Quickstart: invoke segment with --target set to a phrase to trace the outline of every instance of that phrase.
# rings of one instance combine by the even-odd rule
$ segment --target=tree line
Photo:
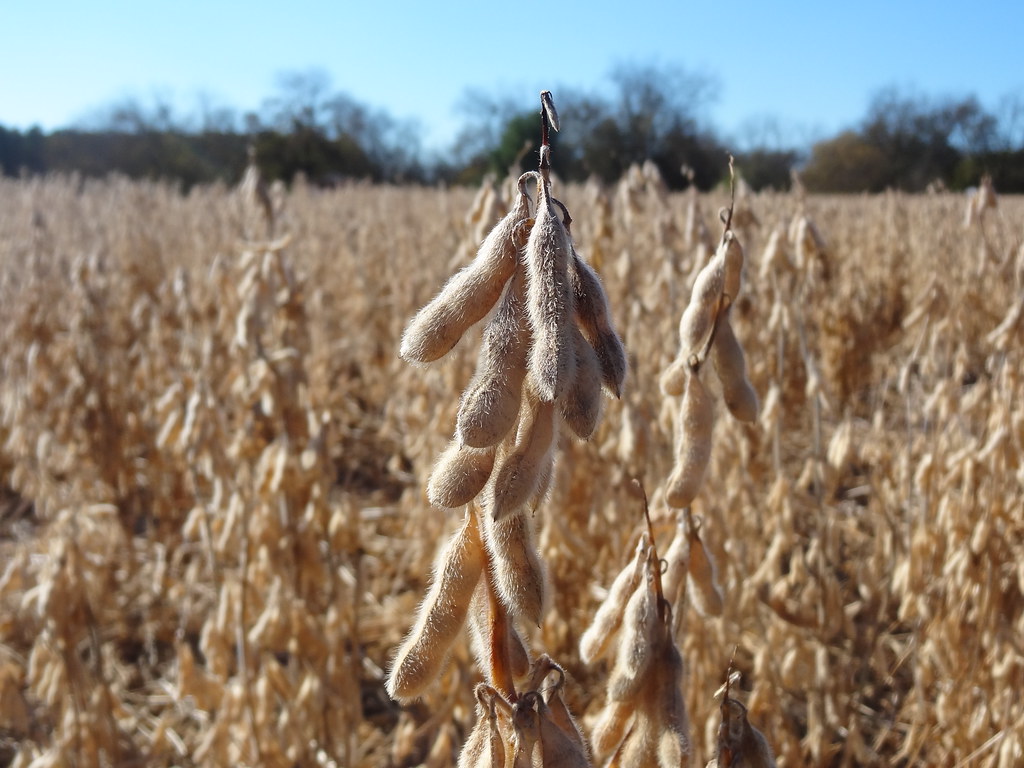
[[[265,101],[260,111],[238,116],[230,110],[205,107],[200,118],[180,118],[164,103],[146,106],[132,100],[113,105],[77,127],[45,133],[36,127],[25,131],[0,126],[0,167],[5,175],[67,173],[95,176],[116,173],[135,178],[174,179],[186,187],[219,181],[232,184],[242,176],[252,146],[265,177],[291,182],[299,173],[314,184],[329,185],[355,179],[394,183],[478,183],[485,174],[534,167],[539,119],[535,108],[523,109],[520,102],[467,91],[461,105],[465,126],[443,157],[427,157],[421,148],[418,127],[332,90],[326,73],[311,71],[282,75],[275,95]],[[861,122],[808,148],[782,141],[748,141],[740,151],[733,150],[739,171],[753,189],[788,189],[793,169],[798,169],[806,189],[821,192],[875,192],[890,188],[913,191],[937,187],[963,189],[989,173],[999,191],[1024,192],[1024,97],[1007,97],[994,113],[972,96],[935,99],[888,89],[879,92]],[[554,171],[567,181],[581,181],[593,176],[610,183],[618,179],[632,164],[650,160],[657,165],[670,188],[679,189],[692,182],[706,191],[727,178],[729,143],[703,117],[718,88],[712,78],[674,68],[630,65],[612,70],[609,87],[602,95],[562,88],[557,94],[564,130],[555,140]]]

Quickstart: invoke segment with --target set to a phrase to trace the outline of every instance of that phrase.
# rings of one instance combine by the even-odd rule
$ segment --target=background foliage
[[[990,111],[971,95],[935,98],[891,88],[879,91],[860,123],[808,146],[793,138],[751,136],[741,143],[720,134],[706,118],[717,87],[713,77],[666,66],[626,65],[613,69],[601,94],[565,89],[557,93],[566,129],[556,140],[555,171],[566,181],[583,181],[592,175],[607,183],[619,179],[630,165],[653,160],[671,190],[688,185],[680,167],[691,167],[697,188],[709,191],[726,177],[726,150],[736,155],[739,170],[753,189],[789,189],[791,168],[799,167],[810,192],[922,191],[930,185],[959,190],[974,184],[988,172],[1003,192],[1024,191],[1024,98],[1011,95]],[[130,99],[100,110],[82,125],[49,133],[0,127],[0,167],[6,175],[76,172],[87,177],[115,173],[135,178],[175,180],[186,187],[218,180],[233,183],[242,175],[248,145],[255,144],[264,177],[291,182],[298,173],[321,187],[357,178],[375,181],[477,183],[488,173],[504,174],[510,166],[533,167],[537,160],[525,146],[534,140],[536,114],[520,109],[522,102],[468,91],[461,106],[465,126],[444,156],[429,156],[421,149],[418,128],[333,90],[325,73],[314,70],[281,74],[275,91],[257,110],[242,115],[203,103],[198,116],[177,115],[167,103],[146,104]]]

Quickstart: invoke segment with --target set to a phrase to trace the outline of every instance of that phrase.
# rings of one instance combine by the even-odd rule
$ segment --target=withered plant
[[[403,701],[419,696],[437,677],[453,643],[467,619],[472,627],[475,653],[485,681],[477,689],[477,723],[465,746],[460,766],[504,766],[508,754],[516,765],[588,766],[587,747],[561,696],[564,670],[545,656],[532,661],[517,623],[541,624],[549,590],[535,541],[534,518],[552,482],[558,437],[564,430],[585,441],[594,431],[600,418],[602,391],[619,398],[626,375],[626,359],[599,276],[575,251],[568,208],[552,195],[550,131],[560,127],[550,91],[541,92],[541,140],[538,171],[521,175],[512,208],[488,234],[472,262],[447,281],[439,294],[414,316],[402,336],[401,356],[412,363],[430,363],[447,354],[471,327],[490,313],[483,335],[475,373],[460,401],[454,437],[436,462],[426,490],[431,503],[446,508],[465,507],[465,521],[441,552],[429,593],[419,607],[416,622],[394,658],[387,684],[389,695]],[[558,673],[558,684],[546,690],[540,686],[552,671]],[[527,188],[532,182],[536,192],[532,201]]]
[[[1024,567],[1024,343],[1024,199],[1005,193],[966,230],[961,194],[836,196],[763,191],[742,198],[753,216],[741,220],[739,187],[732,228],[744,251],[745,275],[727,314],[760,406],[754,423],[731,416],[711,348],[698,376],[714,413],[710,456],[688,514],[665,500],[679,453],[674,440],[690,366],[678,366],[680,394],[664,397],[658,377],[680,357],[676,342],[694,282],[720,246],[722,192],[664,192],[650,164],[612,186],[551,183],[550,192],[573,212],[571,231],[600,277],[630,361],[629,384],[604,411],[589,440],[579,440],[555,403],[557,445],[547,493],[493,521],[494,480],[520,433],[531,345],[487,330],[511,321],[529,330],[527,270],[517,265],[490,309],[438,363],[411,366],[395,354],[410,314],[476,254],[482,241],[519,199],[518,178],[489,184],[474,208],[476,190],[345,183],[331,189],[293,184],[194,187],[116,179],[0,177],[0,766],[290,766],[428,768],[512,761],[519,743],[571,765],[575,729],[558,712],[571,711],[594,764],[617,753],[636,723],[638,698],[607,701],[627,605],[647,579],[653,539],[682,668],[690,766],[760,754],[754,727],[785,766],[954,765],[1012,768],[1024,762]],[[438,550],[481,571],[444,671],[412,703],[395,703],[385,689],[395,655],[448,557]],[[472,508],[475,523],[424,501],[433,466],[455,434],[486,457],[497,419],[469,418],[508,401],[475,375],[485,337],[523,362],[498,381],[521,394]],[[628,481],[643,476],[651,490],[649,533]],[[537,173],[525,180],[529,222],[538,220]],[[500,536],[510,557],[493,561],[486,538]],[[631,676],[615,673],[616,691],[629,693]],[[629,747],[650,754],[650,741],[635,734]],[[639,596],[630,613],[648,628]],[[437,635],[455,621],[441,612]],[[726,679],[728,697],[710,695]]]

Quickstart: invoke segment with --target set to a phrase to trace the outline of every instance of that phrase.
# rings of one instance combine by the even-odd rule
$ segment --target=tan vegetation
[[[469,329],[444,360],[422,368],[398,356],[405,324],[472,255],[508,205],[487,206],[487,224],[467,219],[475,191],[353,186],[325,192],[300,184],[269,196],[273,228],[252,225],[266,215],[233,190],[55,178],[0,182],[0,760],[19,766],[186,765],[455,766],[465,741],[487,759],[504,747],[493,731],[509,727],[558,754],[577,755],[562,708],[576,717],[595,757],[628,740],[628,715],[605,705],[618,650],[608,642],[647,576],[636,542],[646,528],[629,480],[638,475],[651,493],[651,513],[682,671],[652,619],[649,639],[668,677],[681,676],[683,700],[643,698],[648,711],[684,706],[690,732],[656,744],[652,733],[634,737],[632,750],[672,756],[687,735],[691,766],[718,756],[723,714],[738,744],[759,744],[748,725],[763,734],[779,765],[1019,765],[1024,757],[1024,325],[1024,202],[1006,194],[965,230],[963,198],[954,195],[845,197],[749,194],[743,202],[754,218],[737,233],[746,257],[741,291],[727,313],[761,409],[753,423],[729,417],[716,375],[701,376],[715,411],[710,457],[686,527],[666,505],[666,483],[676,462],[677,398],[662,395],[659,379],[679,353],[679,326],[694,279],[712,255],[725,195],[669,195],[637,171],[640,182],[624,192],[561,186],[557,194],[573,213],[572,243],[599,275],[608,297],[578,329],[596,351],[611,315],[629,353],[629,377],[611,349],[599,366],[607,398],[589,441],[561,438],[543,510],[510,515],[520,528],[469,535],[461,556],[475,561],[492,536],[536,541],[546,582],[541,601],[518,610],[542,618],[506,628],[509,672],[524,693],[510,705],[498,679],[483,680],[469,640],[496,628],[471,628],[453,639],[440,679],[405,707],[390,701],[384,683],[430,583],[442,545],[473,522],[427,501],[428,480],[453,435],[475,434],[479,444],[516,438],[518,411],[504,433],[461,416],[459,394],[482,375],[477,352],[497,314]],[[532,361],[555,393],[581,364],[576,339],[552,319],[552,358]],[[491,471],[474,452],[461,459],[484,477],[473,493],[445,484],[453,507],[483,491]],[[739,675],[726,708],[715,697],[732,660]],[[721,615],[697,607],[720,589]],[[551,294],[554,305],[581,290],[570,283]],[[579,645],[600,610],[605,628]],[[698,541],[712,574],[692,556]],[[522,307],[507,322],[521,329]]]

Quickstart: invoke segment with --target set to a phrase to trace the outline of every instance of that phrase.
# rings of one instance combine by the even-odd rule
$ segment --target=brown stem
[[[557,114],[550,91],[545,90],[540,93],[541,103],[541,145],[539,163],[539,170],[544,180],[544,187],[550,184],[550,159],[551,155],[550,134],[550,129],[554,128],[557,132],[559,128]]]
[[[729,745],[729,723],[731,716],[729,704],[730,700],[731,681],[733,674],[736,647],[734,647],[727,671],[722,700],[720,705],[721,721],[719,728],[719,762],[720,768],[727,768],[733,764],[733,752]]]
[[[488,598],[489,612],[489,650],[490,676],[493,686],[507,701],[514,703],[517,698],[511,668],[509,645],[509,637],[508,616],[495,588],[489,554],[484,568],[485,584]]]
[[[730,153],[729,158],[730,184],[730,203],[728,207],[719,209],[719,218],[724,227],[721,240],[722,245],[725,243],[726,235],[731,229],[731,222],[735,205],[735,183],[734,166],[733,167],[734,158]]]
[[[654,585],[660,620],[666,624],[666,610],[670,607],[664,596],[661,577],[661,563],[657,552],[652,522],[650,517],[648,497],[642,483],[634,477],[633,485],[639,492],[643,501],[644,513],[649,541],[648,559],[658,567],[652,567]]]

